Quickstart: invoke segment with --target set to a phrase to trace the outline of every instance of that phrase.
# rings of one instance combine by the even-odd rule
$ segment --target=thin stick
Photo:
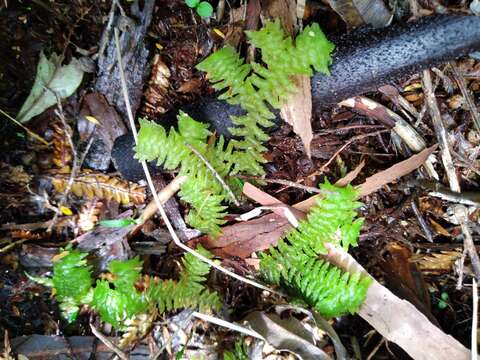
[[[158,197],[163,206],[180,188],[181,184],[186,181],[187,177],[185,176],[177,176],[166,186],[158,192]],[[151,201],[145,208],[142,213],[140,217],[142,221],[131,230],[130,235],[133,235],[138,232],[145,222],[155,215],[158,209],[155,201]]]
[[[246,278],[226,269],[190,248],[181,242],[166,214],[154,186],[146,161],[142,161],[141,163],[146,177],[147,183],[152,193],[158,209],[165,224],[172,237],[175,244],[185,251],[191,254],[220,271],[236,279],[263,290],[280,295],[280,293],[272,289],[253,280]],[[123,70],[123,64],[120,50],[118,29],[114,27],[114,35],[121,82],[122,86],[122,90],[129,120],[135,142],[138,143],[138,136],[134,121],[127,90],[126,82]]]
[[[191,145],[186,143],[186,147],[190,149],[197,157],[201,159],[217,180],[228,194],[232,200],[235,205],[239,207],[240,205],[239,201],[236,198],[234,194],[230,188],[225,182],[215,169],[203,155]]]
[[[124,360],[129,360],[129,357],[121,350],[106,337],[92,324],[90,324],[90,328],[91,328],[93,334],[101,341],[121,359]]]
[[[471,337],[471,359],[474,360],[478,359],[477,341],[478,343],[477,337],[478,315],[478,289],[476,280],[472,278],[472,294],[473,300],[472,298],[473,304],[472,322]]]
[[[433,89],[430,70],[423,70],[423,81],[424,91],[427,103],[428,104],[432,121],[440,148],[442,161],[445,169],[451,190],[455,192],[460,192],[460,187],[453,163],[447,139],[447,133],[442,120],[440,111]]]
[[[322,174],[332,161],[344,150],[354,142],[361,139],[372,136],[374,136],[387,132],[391,131],[389,130],[380,130],[375,132],[364,134],[358,135],[353,137],[349,140],[337,150],[334,154],[320,169],[320,170],[311,175],[310,176]]]
[[[474,102],[471,94],[468,89],[463,75],[459,72],[457,66],[452,62],[449,63],[456,81],[460,89],[468,107],[471,113],[473,121],[477,130],[480,130],[480,115]]]
[[[25,130],[29,135],[46,145],[49,146],[50,144],[40,136],[35,133],[29,129],[21,123],[7,113],[0,109],[0,113],[13,122],[17,125]]]
[[[468,226],[468,213],[466,208],[462,205],[457,205],[454,209],[454,213],[457,220],[460,224],[464,238],[464,246],[471,260],[471,264],[477,281],[480,281],[480,260],[474,244],[470,230]]]
[[[267,179],[259,177],[251,176],[246,176],[240,175],[239,178],[247,180],[257,180],[269,183],[274,183],[297,188],[304,190],[311,193],[320,193],[321,191],[320,189],[296,183],[292,181],[281,179]]]
[[[245,334],[245,335],[254,337],[265,341],[265,338],[257,332],[244,327],[226,321],[209,315],[197,312],[193,312],[193,316],[197,318],[229,329]]]

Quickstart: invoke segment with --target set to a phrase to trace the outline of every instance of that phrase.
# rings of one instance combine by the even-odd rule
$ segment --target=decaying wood
[[[134,112],[138,109],[143,93],[143,88],[148,62],[149,51],[143,42],[145,38],[152,19],[155,0],[147,0],[143,2],[143,7],[141,8],[138,0],[131,5],[131,13],[135,20],[130,19],[126,28],[120,38],[120,43],[123,53],[123,61],[128,87],[128,93],[132,104],[132,108]],[[97,80],[95,84],[95,89],[106,96],[109,103],[115,107],[119,112],[123,116],[127,114],[126,106],[122,93],[119,68],[116,58],[116,47],[114,39],[111,33],[111,28],[106,28],[105,38],[110,39],[104,52],[99,55],[98,63]]]

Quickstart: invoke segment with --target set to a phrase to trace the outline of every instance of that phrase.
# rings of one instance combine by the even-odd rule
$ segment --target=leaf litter
[[[467,302],[468,292],[453,292],[451,280],[462,252],[455,249],[441,250],[447,234],[450,242],[461,235],[460,224],[445,213],[449,200],[432,199],[427,193],[419,211],[435,231],[434,244],[424,244],[418,234],[417,218],[402,203],[405,196],[417,196],[420,190],[404,184],[402,178],[425,173],[420,167],[435,149],[427,119],[417,119],[417,130],[431,147],[415,155],[399,155],[386,134],[363,137],[341,153],[336,152],[350,137],[366,134],[375,116],[354,114],[335,109],[320,119],[310,121],[308,87],[304,85],[302,101],[291,101],[289,116],[295,135],[291,133],[291,127],[281,126],[274,132],[268,155],[273,161],[267,166],[269,177],[290,181],[284,184],[267,184],[245,191],[251,198],[273,213],[240,222],[233,221],[239,215],[234,213],[217,241],[204,236],[190,241],[190,245],[199,242],[212,249],[221,260],[242,274],[252,271],[248,264],[259,265],[255,253],[274,244],[293,223],[287,216],[301,217],[314,202],[303,189],[294,187],[295,183],[316,187],[323,175],[344,185],[353,181],[360,190],[366,205],[367,223],[361,238],[362,245],[353,252],[354,258],[380,280],[371,290],[364,309],[360,313],[385,338],[400,345],[415,358],[422,358],[438,351],[434,344],[443,344],[441,356],[464,357],[465,349],[429,322],[410,302],[420,307],[414,300],[400,300],[382,285],[389,275],[379,265],[388,249],[400,249],[401,261],[389,264],[401,286],[413,287],[407,264],[416,263],[425,280],[433,306],[428,318],[450,316]],[[11,255],[0,263],[1,269],[47,267],[55,249],[74,239],[95,252],[101,268],[111,259],[132,256],[127,239],[148,244],[151,234],[163,224],[151,216],[140,227],[137,221],[148,195],[143,192],[142,184],[129,184],[115,174],[85,172],[87,165],[74,180],[73,194],[66,204],[56,210],[57,195],[43,180],[49,176],[61,194],[70,172],[71,154],[61,133],[69,130],[56,123],[53,152],[34,144],[21,143],[24,153],[39,151],[50,156],[41,168],[36,162],[20,161],[17,155],[2,155],[1,175],[14,166],[17,174],[26,173],[18,183],[1,177],[2,187],[2,219],[15,219],[17,230],[2,226],[2,240],[13,243]],[[154,81],[147,84],[151,90],[145,100],[152,104],[162,104],[158,108],[139,102],[136,106],[154,116],[210,92],[206,80],[190,69],[220,42],[212,37],[211,26],[192,17],[180,0],[166,3],[164,8],[154,14],[161,22],[156,22],[151,34],[162,45],[154,50],[162,61],[162,74],[168,74],[168,81],[163,81],[161,89]],[[262,334],[272,344],[284,344],[285,338],[292,343],[284,348],[304,357],[340,355],[337,341],[321,337],[312,343],[303,336],[307,328],[313,338],[322,326],[311,323],[311,318],[283,313],[279,316],[265,310],[279,299],[255,295],[254,304],[248,304],[240,294],[248,286],[233,292],[233,280],[213,274],[211,282],[238,297],[235,320],[241,321],[253,309],[263,308],[255,315],[270,324]],[[69,98],[81,86],[83,75],[75,57],[68,52],[70,61],[62,66],[58,56],[52,54],[49,59],[41,52],[37,75],[30,94],[18,113],[17,119],[32,124],[40,120],[53,124],[55,119],[46,109],[57,104],[57,97],[45,88],[53,89],[63,102],[72,128],[79,124],[75,115],[77,99]],[[452,154],[463,164],[457,170],[471,189],[476,180],[476,144],[474,135],[466,136],[466,125],[471,118],[461,106],[454,106],[451,97],[445,102],[449,114],[461,125],[455,129],[455,143]],[[184,337],[169,347],[172,354],[183,348],[188,355],[194,346],[206,353],[214,353],[218,350],[213,344],[217,336],[238,339],[236,335],[204,323],[197,323],[203,330]],[[8,284],[5,319],[14,319],[17,307],[34,314],[24,300],[14,298],[23,289],[21,275],[2,275],[2,283]],[[154,273],[171,274],[176,255],[175,250],[167,249],[160,260],[154,251],[148,254],[147,268]],[[411,91],[393,92],[395,99],[408,99],[415,108],[420,117],[423,93],[413,80],[398,87]],[[60,346],[52,343],[53,337],[35,335],[20,343],[18,338],[12,340],[13,348],[31,357],[35,352],[22,345],[38,340],[47,352]],[[104,115],[91,109],[83,114],[85,123],[78,130],[82,133],[100,133],[99,127],[104,126]],[[370,329],[365,323],[357,330],[342,330],[342,322],[350,323],[350,318],[331,322],[340,333],[360,340]],[[475,95],[478,91],[478,78],[473,65],[458,64],[460,74],[469,74],[467,85]],[[417,335],[409,342],[391,330],[399,317],[403,317],[402,326],[407,326]],[[375,93],[374,100],[388,111],[401,113],[401,103],[388,101]],[[332,252],[329,256],[346,268],[360,265],[346,254]],[[53,235],[42,236],[53,211],[62,211]],[[327,129],[331,149],[320,156],[315,139],[325,140],[318,134]],[[291,5],[288,10],[262,9],[264,14],[276,10],[293,28]],[[32,333],[53,334],[46,316]],[[152,333],[152,340],[158,344],[176,331],[170,329],[160,333]],[[455,337],[464,341],[466,328],[450,323]],[[148,350],[142,342],[131,355],[147,356]],[[29,198],[41,199],[43,213],[33,209]],[[77,352],[75,340],[65,337],[71,344],[71,348],[60,345],[65,353]],[[177,203],[174,217],[182,218],[188,209]],[[307,3],[304,16],[308,19],[316,11]],[[134,210],[123,221],[118,212],[129,208]],[[44,295],[40,302],[42,309],[53,305]],[[183,24],[197,24],[196,30],[181,31]],[[240,214],[252,210],[254,203],[235,210]],[[366,357],[372,349],[371,345],[362,345],[360,350]],[[214,23],[215,29],[225,30],[230,23]],[[476,221],[478,214],[469,208],[470,221]],[[74,335],[90,329],[79,324]],[[440,74],[447,78],[452,74],[440,67]],[[29,335],[17,328],[13,327],[15,335]],[[103,135],[108,143],[117,136],[109,134]],[[101,344],[96,351],[112,352]],[[467,260],[464,273],[472,274]],[[80,337],[81,341],[94,341],[91,337]],[[347,352],[354,351],[351,344],[346,343]],[[419,249],[420,253],[413,256],[410,249]],[[442,176],[442,167],[432,164]],[[320,168],[325,169],[320,177],[315,171]],[[417,294],[417,302],[428,303]],[[461,309],[460,316],[468,317],[468,313]],[[459,97],[463,91],[452,87]],[[379,353],[388,354],[386,349],[380,347]],[[48,173],[56,167],[60,174]],[[247,341],[253,352],[256,345]],[[163,174],[168,180],[172,174]],[[109,104],[98,107],[108,109]],[[100,200],[101,206],[93,205]],[[125,116],[120,107],[120,116]]]

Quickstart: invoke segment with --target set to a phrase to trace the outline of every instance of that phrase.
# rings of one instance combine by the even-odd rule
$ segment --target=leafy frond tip
[[[338,188],[327,182],[321,186],[321,193],[322,197],[308,215],[306,220],[302,221],[297,228],[288,233],[285,239],[280,241],[277,246],[269,249],[269,254],[262,253],[261,258],[261,271],[263,276],[268,282],[283,286],[294,295],[302,299],[317,310],[324,316],[329,317],[357,311],[364,299],[371,281],[370,277],[359,274],[352,274],[345,272],[323,260],[319,259],[319,255],[327,253],[325,243],[341,246],[346,249],[350,246],[356,246],[363,219],[356,219],[356,209],[361,206],[361,202],[356,201],[357,193],[353,187]]]
[[[108,265],[109,274],[98,280],[94,285],[90,273],[90,268],[86,260],[87,254],[75,250],[64,252],[57,256],[54,265],[54,273],[52,279],[29,277],[33,280],[48,286],[55,287],[52,292],[60,303],[60,307],[67,320],[74,321],[82,304],[88,306],[99,312],[102,320],[108,322],[117,329],[122,330],[130,328],[135,319],[147,314],[146,318],[153,318],[160,312],[175,310],[186,307],[196,308],[198,305],[202,310],[219,309],[220,305],[220,300],[216,292],[209,291],[204,285],[210,269],[209,265],[190,254],[186,254],[182,260],[183,268],[180,273],[180,281],[162,280],[141,275],[142,261],[136,258],[125,261],[112,260]],[[211,254],[200,246],[197,251],[208,258],[212,258]]]

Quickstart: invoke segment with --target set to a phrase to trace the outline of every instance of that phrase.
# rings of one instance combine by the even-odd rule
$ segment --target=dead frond
[[[71,189],[72,193],[79,197],[90,199],[97,198],[107,200],[114,200],[124,205],[133,204],[137,205],[145,203],[145,189],[137,184],[133,183],[114,177],[109,176],[101,173],[88,173],[79,176],[74,179]],[[67,186],[68,180],[68,176],[60,174],[51,178],[55,190],[60,193],[64,192]]]
[[[52,141],[53,149],[53,156],[52,161],[54,165],[58,168],[60,173],[70,173],[73,158],[72,154],[72,150],[69,144],[66,132],[69,131],[71,134],[71,129],[66,129],[59,123],[55,123],[52,125],[53,131],[53,137]]]

